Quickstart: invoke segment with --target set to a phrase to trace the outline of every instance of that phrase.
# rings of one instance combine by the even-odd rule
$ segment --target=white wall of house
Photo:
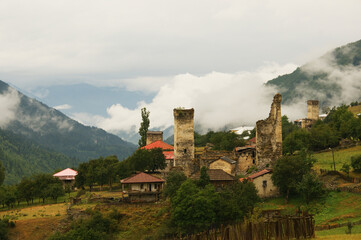
[[[160,189],[162,185],[162,183],[144,183],[142,184],[139,183],[135,184],[130,184],[130,190],[133,191],[142,191],[140,192],[146,191],[150,191],[154,192],[158,191],[159,187]]]

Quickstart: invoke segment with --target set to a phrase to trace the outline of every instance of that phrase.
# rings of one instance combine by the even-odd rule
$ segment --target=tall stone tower
[[[276,160],[282,155],[282,127],[281,104],[282,98],[281,94],[275,94],[271,107],[271,110],[268,118],[264,120],[257,121],[256,126],[256,163],[260,169],[271,167]]]
[[[178,108],[173,110],[174,116],[174,163],[175,167],[179,167],[183,169],[184,173],[188,176],[190,176],[192,172],[191,171],[192,167],[191,164],[194,157],[194,109],[182,109]]]
[[[163,141],[163,132],[161,131],[147,131],[147,135],[146,144],[147,145],[159,140]]]
[[[319,101],[317,100],[308,100],[307,103],[307,119],[315,120],[315,121],[319,119]]]

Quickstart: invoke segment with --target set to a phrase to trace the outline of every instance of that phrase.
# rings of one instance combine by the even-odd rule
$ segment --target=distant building
[[[66,184],[72,187],[73,187],[75,182],[75,178],[78,174],[78,172],[70,168],[67,168],[63,170],[54,174],[53,173],[53,177],[55,177],[62,181],[63,183],[64,188]]]
[[[127,192],[130,202],[154,202],[159,200],[159,197],[165,181],[163,179],[141,172],[131,177],[129,177],[121,180],[122,189],[124,192],[127,187]]]

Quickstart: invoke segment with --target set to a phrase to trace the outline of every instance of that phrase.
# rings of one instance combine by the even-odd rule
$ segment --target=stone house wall
[[[227,173],[231,175],[234,175],[235,169],[235,164],[232,164],[228,162],[221,159],[219,159],[213,162],[209,165],[209,169],[221,169]]]
[[[273,197],[278,195],[279,194],[278,190],[274,185],[271,179],[272,174],[268,173],[270,174],[265,174],[254,179],[253,180],[254,185],[255,183],[256,188],[258,191],[258,195],[262,198]]]

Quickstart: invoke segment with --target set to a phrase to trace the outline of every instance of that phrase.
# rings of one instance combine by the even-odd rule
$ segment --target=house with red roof
[[[154,202],[159,200],[159,197],[164,185],[165,180],[162,179],[143,172],[140,172],[132,176],[121,180],[122,189],[128,196],[130,202]]]
[[[166,161],[166,165],[167,165],[164,171],[166,172],[170,171],[170,168],[174,166],[174,147],[171,145],[164,142],[163,141],[163,132],[159,131],[148,131],[147,134],[147,145],[140,148],[140,149],[144,149],[149,150],[157,148],[161,148],[165,157]]]
[[[255,184],[257,191],[258,189],[258,194],[261,198],[272,197],[279,195],[279,192],[277,188],[273,183],[271,179],[272,173],[272,169],[265,169],[251,175],[246,178],[241,178],[239,179],[241,182],[247,179],[251,181]]]

